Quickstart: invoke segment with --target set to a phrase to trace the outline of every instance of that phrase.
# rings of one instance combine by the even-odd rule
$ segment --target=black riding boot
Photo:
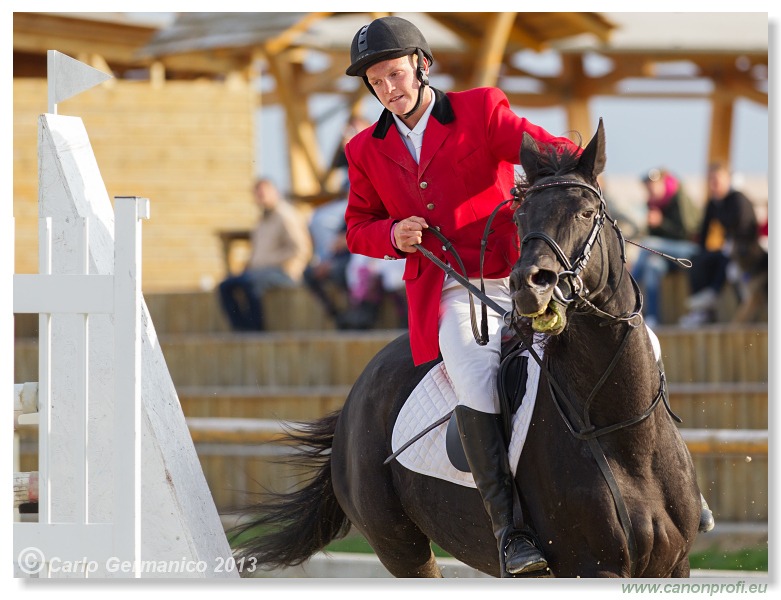
[[[455,409],[456,420],[466,458],[487,512],[491,520],[493,530],[499,549],[501,576],[533,573],[547,569],[547,562],[541,552],[534,544],[530,535],[515,529],[513,521],[513,480],[506,449],[502,437],[498,415],[477,411],[468,407],[459,405]]]

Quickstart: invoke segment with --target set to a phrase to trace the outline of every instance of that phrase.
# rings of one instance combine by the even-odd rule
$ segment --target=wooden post
[[[709,163],[720,161],[730,165],[732,128],[734,109],[734,97],[726,92],[721,85],[720,78],[714,77],[716,88],[711,102],[712,108],[710,134],[710,140],[708,154]]]
[[[494,14],[490,20],[488,28],[483,37],[483,43],[479,51],[472,77],[472,87],[494,86],[497,84],[507,43],[515,21],[517,13],[513,12],[502,12]]]
[[[586,88],[586,78],[583,68],[581,55],[563,55],[564,79],[569,82],[565,99],[565,106],[568,123],[568,129],[572,140],[583,145],[590,140],[592,132],[591,122],[588,102],[589,94]],[[583,138],[579,140],[576,132]]]
[[[285,119],[289,151],[291,190],[294,196],[318,195],[321,191],[322,173],[315,130],[309,114],[306,94],[298,93],[296,80],[302,68],[301,64],[290,62],[289,57],[268,53],[267,56],[270,69],[276,81],[278,94],[285,109]]]
[[[149,219],[149,200],[145,198],[120,197],[116,199],[114,296],[115,300],[114,329],[115,379],[114,433],[115,444],[114,467],[115,478],[114,513],[115,541],[118,559],[132,561],[134,577],[141,577],[141,437],[142,433],[141,372],[141,219]]]

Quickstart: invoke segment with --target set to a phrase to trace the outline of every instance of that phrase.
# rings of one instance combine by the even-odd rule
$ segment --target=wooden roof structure
[[[767,106],[768,92],[767,13],[437,13],[394,13],[414,21],[429,39],[435,59],[431,74],[445,79],[452,90],[484,85],[501,86],[515,106],[564,106],[571,131],[592,131],[588,99],[597,96],[708,98],[713,106],[709,159],[729,160],[734,102],[740,97]],[[328,194],[330,174],[320,157],[307,100],[313,94],[340,94],[355,113],[367,91],[360,81],[344,76],[353,35],[364,23],[389,13],[182,13],[165,26],[130,21],[120,13],[100,13],[100,20],[75,13],[14,13],[14,76],[34,76],[45,68],[45,49],[53,47],[100,68],[102,60],[117,76],[180,79],[271,76],[258,96],[258,105],[282,104],[285,108],[293,192],[300,197],[322,197]],[[556,72],[539,72],[518,56],[527,53],[554,51],[560,59]],[[592,68],[597,57],[603,62],[601,68]]]
[[[308,107],[308,97],[314,93],[341,94],[355,114],[367,92],[361,82],[343,74],[349,62],[349,47],[356,30],[372,19],[389,13],[324,13],[234,13],[226,14],[188,13],[180,15],[170,27],[160,31],[142,51],[142,55],[155,58],[174,71],[182,63],[193,65],[206,56],[224,61],[225,68],[252,65],[270,73],[275,81],[274,89],[263,93],[263,104],[282,103],[286,109],[291,179],[294,193],[300,197],[327,197],[333,169],[323,167]],[[502,70],[511,68],[512,55],[524,49],[542,50],[555,41],[588,33],[606,42],[613,25],[597,13],[438,13],[398,14],[415,22],[426,36],[435,57],[433,72],[445,74],[452,80],[451,90],[497,84]],[[321,58],[321,68],[312,70],[307,53],[317,53]]]

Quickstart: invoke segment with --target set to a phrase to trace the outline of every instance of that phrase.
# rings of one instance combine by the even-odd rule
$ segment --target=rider
[[[424,257],[414,246],[420,243],[445,262],[453,259],[434,238],[423,231],[434,227],[449,240],[463,261],[469,278],[480,277],[480,244],[489,215],[511,192],[524,131],[540,142],[579,152],[579,147],[566,138],[556,137],[512,112],[505,94],[495,87],[445,93],[429,86],[428,73],[434,58],[427,42],[416,26],[400,17],[380,17],[360,29],[353,39],[347,75],[360,77],[385,109],[377,122],[354,137],[346,147],[350,188],[346,217],[348,248],[354,253],[389,259],[406,258],[404,277],[407,292],[411,349],[416,366],[435,359],[441,354],[458,398],[455,414],[465,454],[497,539],[501,562],[509,574],[536,573],[548,566],[530,528],[513,526],[513,478],[500,426],[496,378],[499,370],[503,319],[489,310],[488,344],[476,345],[469,317],[468,291]],[[496,215],[484,254],[485,293],[509,311],[509,272],[519,256],[519,242],[510,207],[506,204]]]

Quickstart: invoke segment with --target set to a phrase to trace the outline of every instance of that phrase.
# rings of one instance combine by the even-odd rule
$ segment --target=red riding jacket
[[[420,216],[452,242],[471,277],[478,277],[481,240],[488,217],[501,200],[509,198],[514,182],[514,164],[518,164],[522,134],[527,131],[536,141],[578,148],[569,139],[556,137],[512,112],[505,94],[497,88],[481,88],[446,94],[434,89],[436,101],[425,130],[419,165],[413,158],[398,133],[391,113],[385,109],[377,122],[354,137],[346,146],[350,187],[346,218],[348,247],[352,253],[387,259],[406,258],[405,278],[412,354],[416,366],[439,356],[438,332],[439,308],[444,272],[418,252],[404,253],[396,250],[391,241],[392,224],[411,216]],[[519,244],[511,208],[507,204],[494,219],[485,254],[484,276],[489,279],[506,277],[519,257]],[[456,265],[434,236],[424,233],[423,245],[444,261]]]

